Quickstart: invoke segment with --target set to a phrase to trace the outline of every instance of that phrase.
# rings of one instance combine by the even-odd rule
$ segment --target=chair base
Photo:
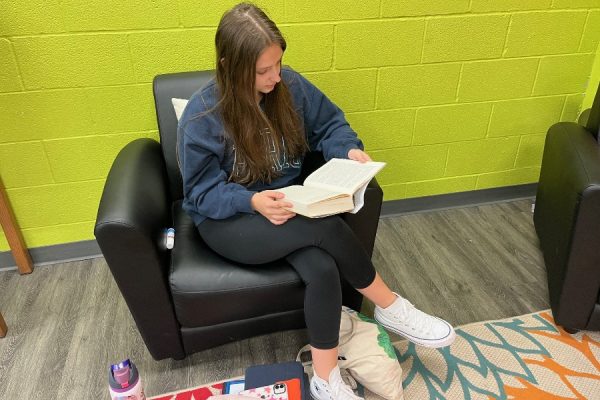
[[[199,351],[215,347],[223,344],[270,333],[281,331],[306,328],[303,309],[297,310],[274,314],[243,320],[236,321],[212,326],[207,326],[195,328],[181,328],[183,343],[186,355],[189,355]]]

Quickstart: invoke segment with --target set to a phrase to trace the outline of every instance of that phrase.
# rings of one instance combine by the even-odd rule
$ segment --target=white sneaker
[[[448,346],[454,342],[456,335],[452,326],[444,320],[427,314],[417,309],[412,303],[395,293],[397,299],[388,308],[382,308],[376,305],[374,314],[375,320],[388,330],[404,337],[413,343],[427,347],[436,348]]]
[[[336,366],[330,373],[328,382],[322,379],[315,374],[314,373],[310,383],[310,391],[311,395],[314,400],[363,400],[363,398],[355,395],[353,391],[342,379],[340,372],[339,366]]]

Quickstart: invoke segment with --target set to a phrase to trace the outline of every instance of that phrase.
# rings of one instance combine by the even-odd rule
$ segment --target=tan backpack
[[[387,400],[403,400],[402,375],[402,370],[395,351],[388,334],[377,322],[349,308],[344,306],[341,313],[339,348],[339,359],[338,363],[342,373],[342,377],[354,390],[357,386],[355,380],[362,384],[365,388]],[[312,362],[304,362],[305,370],[311,377],[312,374]],[[310,346],[306,345],[298,353],[297,360],[300,361],[302,353],[310,351]]]

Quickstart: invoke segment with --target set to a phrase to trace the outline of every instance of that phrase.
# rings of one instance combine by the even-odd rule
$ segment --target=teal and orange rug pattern
[[[600,400],[600,332],[581,332],[571,335],[555,325],[550,310],[501,320],[474,323],[458,328],[456,341],[452,346],[441,349],[426,349],[405,341],[394,342],[403,371],[404,400],[449,399],[476,399],[553,400],[578,399]],[[222,383],[204,384],[195,388],[151,398],[155,400],[204,400],[211,395],[221,393]],[[361,390],[367,400],[382,400],[377,395]]]
[[[470,324],[457,329],[457,339],[452,346],[441,349],[426,349],[404,341],[395,343],[403,370],[404,399],[600,399],[600,332],[581,332],[571,335],[555,325],[550,310],[537,313],[501,320]]]

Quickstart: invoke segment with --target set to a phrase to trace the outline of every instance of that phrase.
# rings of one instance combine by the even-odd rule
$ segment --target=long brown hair
[[[285,53],[286,42],[277,26],[260,8],[248,3],[241,3],[224,14],[219,24],[215,38],[217,62],[216,79],[221,97],[216,107],[221,114],[228,138],[232,139],[235,147],[235,161],[230,179],[238,183],[249,184],[259,181],[270,182],[279,174],[274,167],[275,161],[267,146],[275,146],[275,158],[284,156],[290,160],[302,156],[307,148],[306,140],[289,91],[282,79],[271,92],[264,94],[264,113],[257,102],[255,85],[256,63],[262,51],[273,44],[278,44]]]

